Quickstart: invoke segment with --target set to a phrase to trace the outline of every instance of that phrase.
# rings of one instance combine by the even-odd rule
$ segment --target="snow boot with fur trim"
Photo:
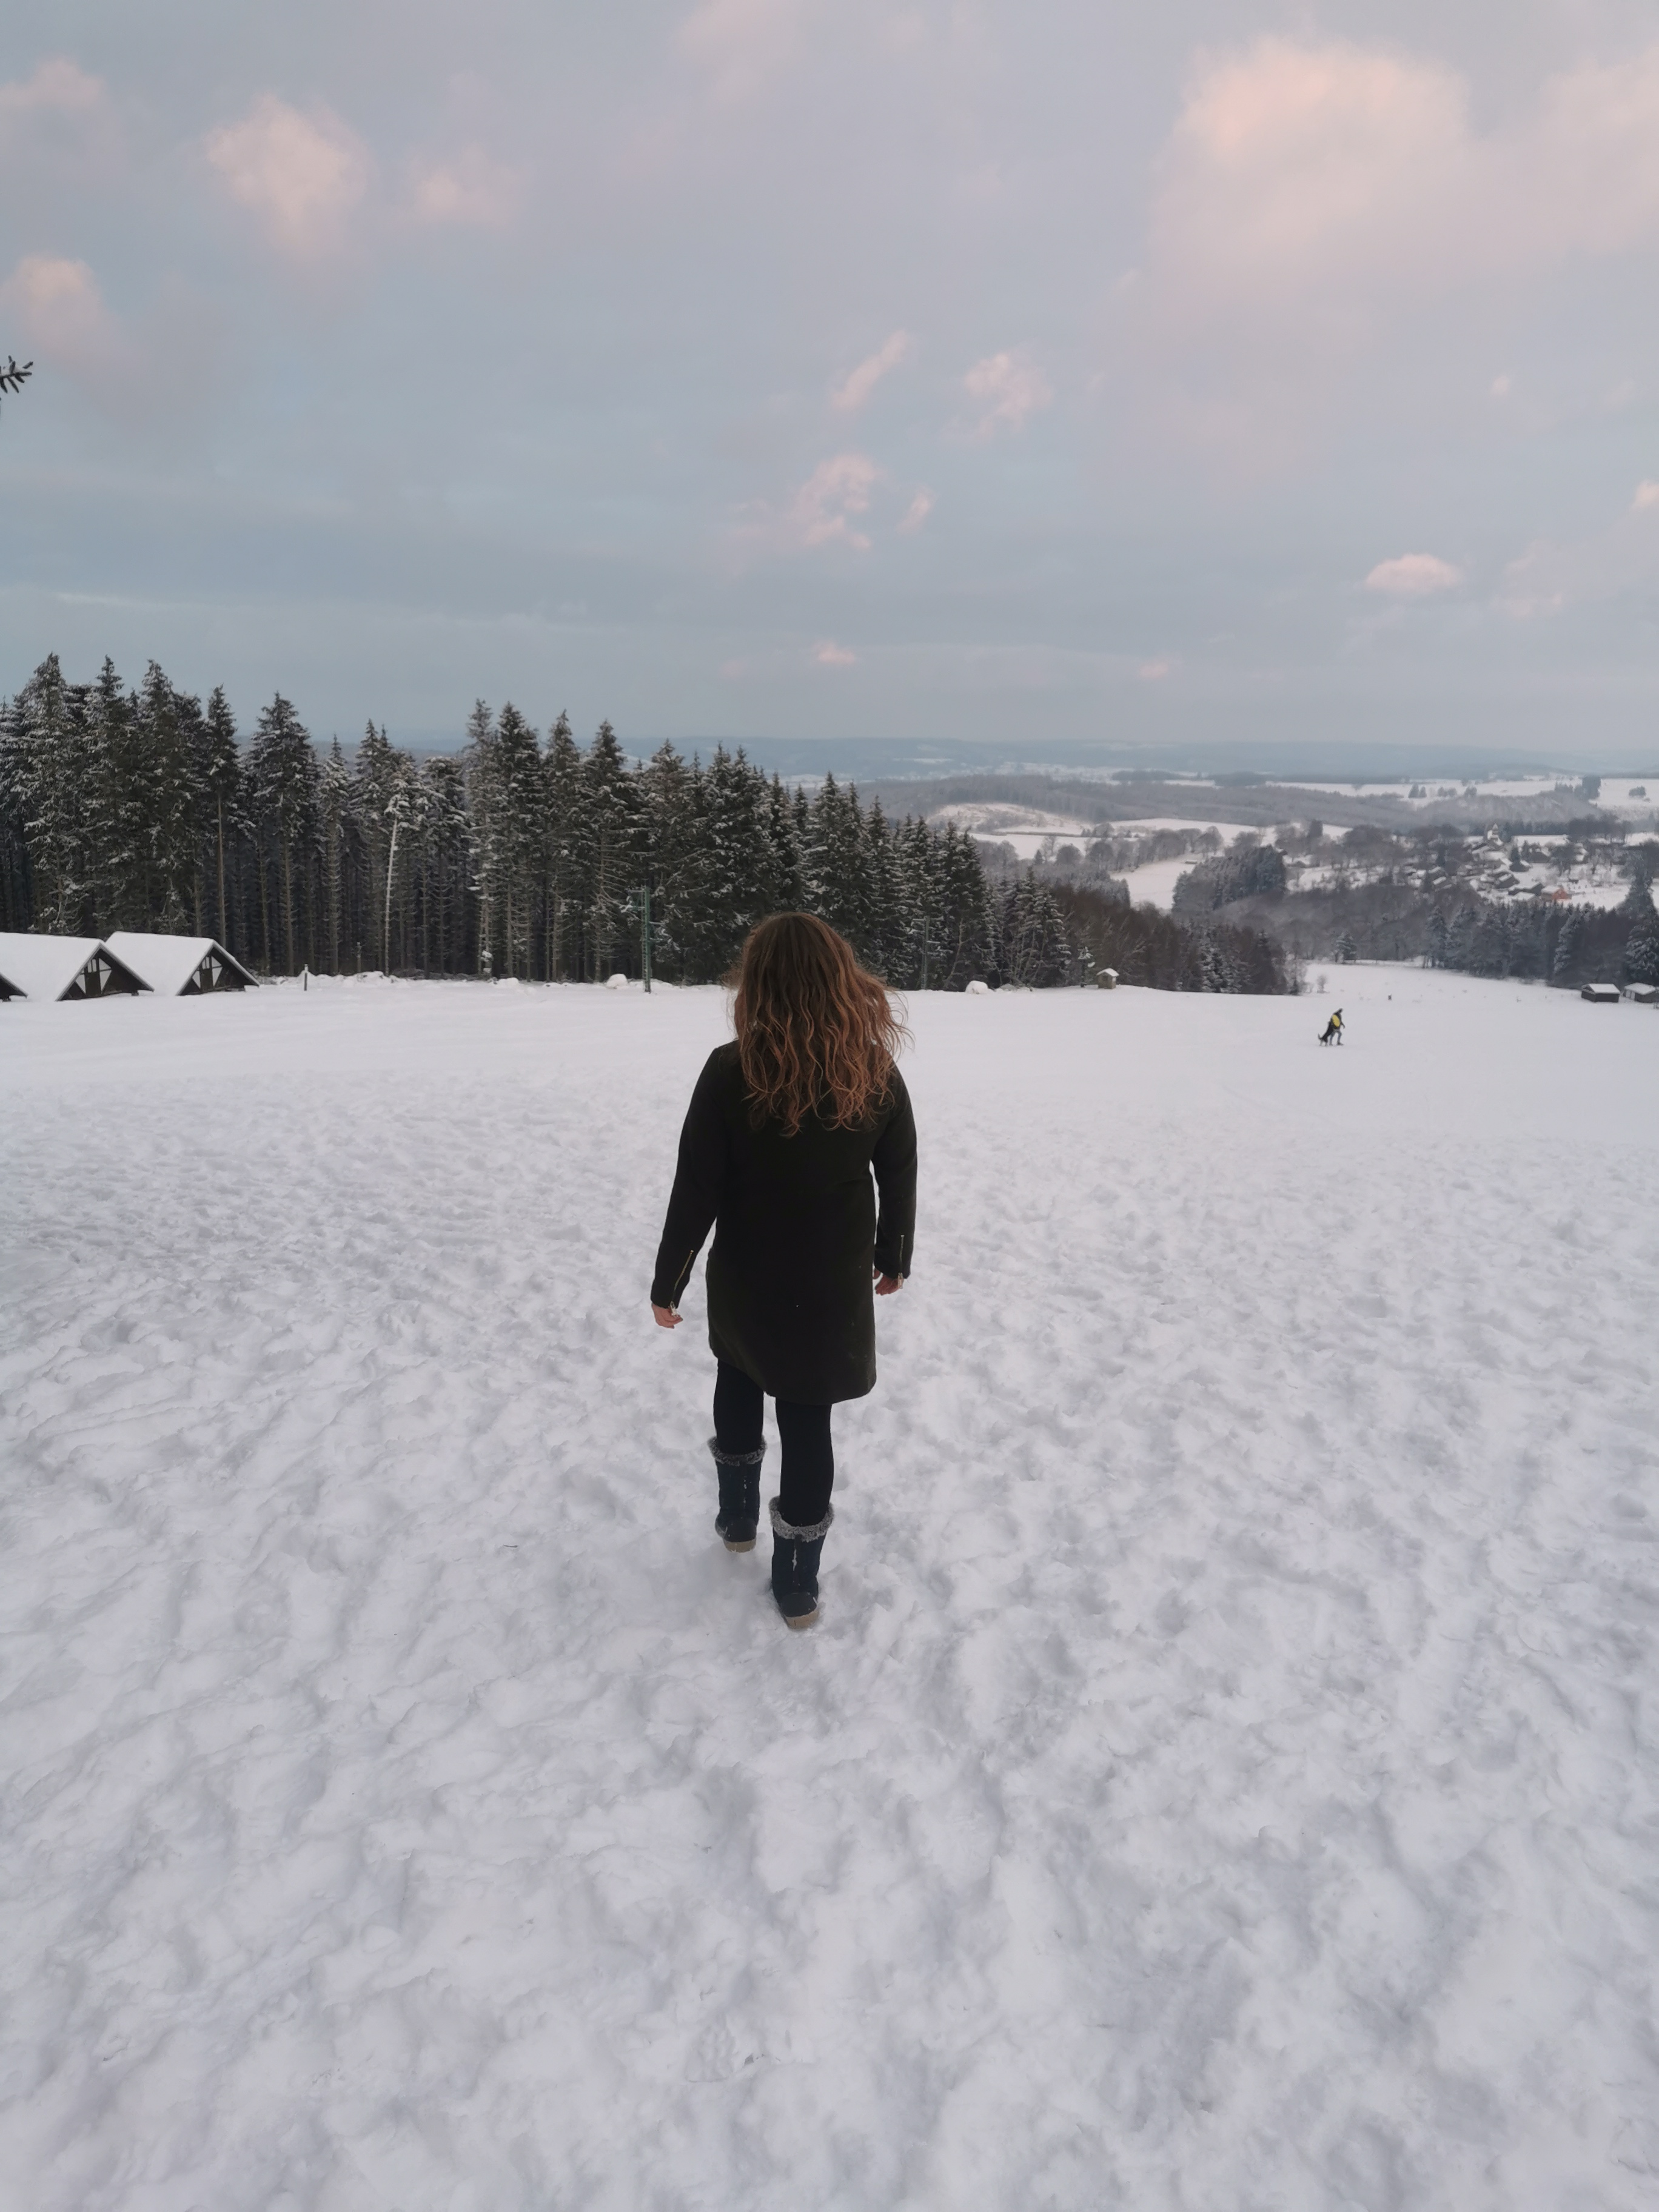
[[[781,1517],[777,1498],[769,1501],[769,1516],[775,1537],[771,1575],[772,1593],[785,1622],[793,1629],[805,1629],[817,1618],[817,1576],[823,1540],[834,1519],[833,1504],[827,1507],[823,1521],[808,1527],[794,1527]]]
[[[733,1455],[722,1452],[716,1437],[709,1438],[709,1447],[716,1464],[720,1491],[720,1503],[715,1526],[728,1551],[737,1553],[752,1552],[756,1544],[759,1515],[760,1468],[766,1450],[764,1441],[752,1454]]]

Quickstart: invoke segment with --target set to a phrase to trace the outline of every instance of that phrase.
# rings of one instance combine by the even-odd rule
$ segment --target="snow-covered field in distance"
[[[1638,2212],[1659,2189],[1653,1321],[1659,1301],[1659,1014],[1452,975],[1363,967],[1298,1000],[1072,992],[915,1000],[909,1072],[925,1148],[916,1276],[880,1313],[881,1384],[837,1417],[839,1473],[820,1626],[792,1637],[764,1597],[765,1553],[730,1559],[714,1540],[701,1289],[672,1338],[651,1327],[646,1284],[685,1094],[724,1023],[720,994],[365,983],[214,1000],[0,1008],[4,1795],[0,1808],[0,2203],[21,2212],[545,2212],[545,2207],[1243,2207]],[[1340,1002],[1346,1047],[1313,1042]]]

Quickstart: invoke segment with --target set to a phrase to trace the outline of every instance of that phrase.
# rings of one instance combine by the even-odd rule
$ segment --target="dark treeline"
[[[1643,874],[1632,878],[1632,890],[1618,908],[1532,901],[1518,908],[1473,900],[1435,906],[1426,925],[1426,956],[1430,964],[1484,976],[1538,979],[1571,988],[1589,982],[1659,982],[1659,922]],[[1342,950],[1352,957],[1352,936]]]
[[[874,970],[901,988],[962,988],[969,979],[1042,987],[1087,981],[1103,966],[1158,988],[1245,991],[1285,988],[1283,963],[1267,941],[1236,928],[1195,928],[1022,876],[993,883],[969,836],[908,817],[896,823],[830,777],[811,799],[720,747],[706,763],[664,745],[644,764],[630,763],[608,722],[583,750],[562,714],[544,739],[514,706],[474,708],[462,754],[416,758],[372,725],[349,758],[336,740],[323,752],[279,694],[244,743],[222,689],[204,702],[172,685],[155,665],[129,690],[107,660],[94,684],[71,684],[51,656],[0,714],[0,927],[101,937],[120,927],[210,934],[263,973],[391,971],[580,981],[641,971],[647,896],[653,970],[670,981],[710,981],[726,975],[754,921],[781,908],[813,910],[848,936]]]
[[[1571,988],[1590,981],[1659,983],[1659,919],[1650,895],[1648,874],[1638,855],[1627,897],[1613,908],[1539,898],[1498,902],[1472,890],[1432,896],[1391,881],[1330,886],[1242,908],[1240,919],[1272,931],[1297,958],[1409,960],[1486,977],[1537,980]]]
[[[1111,968],[1124,984],[1167,990],[1270,995],[1297,988],[1292,966],[1274,939],[1256,928],[1214,917],[1198,927],[1149,905],[1132,906],[1126,897],[1081,885],[1054,892],[1083,958],[1093,971]]]

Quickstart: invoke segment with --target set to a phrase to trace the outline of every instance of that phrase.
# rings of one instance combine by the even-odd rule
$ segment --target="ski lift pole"
[[[651,898],[650,882],[648,873],[641,886],[641,971],[644,991],[648,994],[651,989]]]

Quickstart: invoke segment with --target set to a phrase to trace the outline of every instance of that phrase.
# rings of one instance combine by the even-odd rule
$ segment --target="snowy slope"
[[[840,1469],[820,1626],[795,1638],[713,1536],[704,1346],[650,1326],[647,1279],[684,1097],[724,1018],[719,994],[379,984],[0,1012],[3,1785],[0,1810],[0,2204],[20,2212],[545,2212],[545,2207],[1088,2207],[1638,2212],[1659,2192],[1653,1365],[1659,1016],[1468,979],[1362,968],[1299,1002],[1072,993],[918,1000],[909,1070],[925,1149],[916,1277],[881,1313],[881,1386],[837,1419]],[[1350,1042],[1321,1052],[1314,1031],[1340,1000]]]

